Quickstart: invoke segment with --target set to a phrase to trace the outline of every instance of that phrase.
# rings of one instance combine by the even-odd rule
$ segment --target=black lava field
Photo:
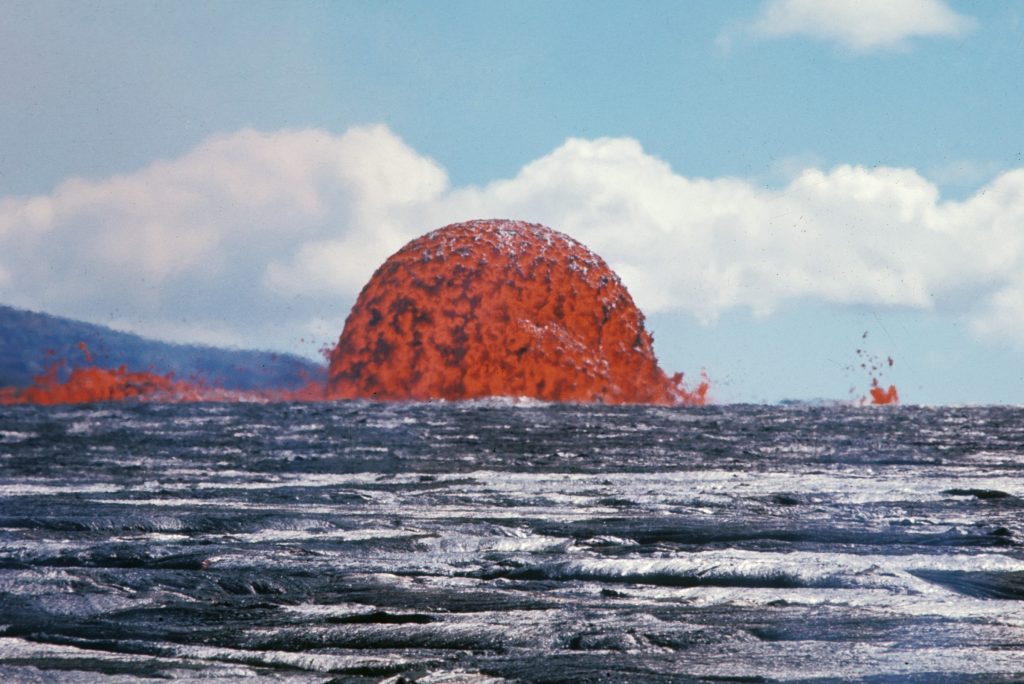
[[[1024,409],[814,406],[604,407],[489,400],[460,403],[373,403],[15,406],[0,411],[0,682],[132,682],[142,680],[306,682],[561,682],[818,681],[1009,682],[1024,679]]]

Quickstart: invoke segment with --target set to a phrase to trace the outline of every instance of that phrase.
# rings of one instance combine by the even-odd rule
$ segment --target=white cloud
[[[988,297],[981,309],[972,316],[971,325],[975,333],[993,339],[1012,340],[1024,344],[1024,278],[1020,277]]]
[[[386,214],[409,203],[422,202],[446,190],[448,176],[438,165],[416,153],[383,126],[352,128],[341,136],[314,129],[263,133],[247,130],[211,138],[177,160],[157,162],[137,172],[100,180],[68,179],[47,196],[0,198],[0,269],[10,275],[0,286],[0,301],[101,322],[118,319],[123,327],[150,334],[178,331],[175,340],[230,340],[226,325],[252,344],[287,345],[288,336],[274,323],[282,316],[300,317],[324,302],[305,303],[290,296],[304,287],[267,288],[267,282],[307,277],[302,271],[274,279],[273,275],[321,243],[343,238],[359,248],[337,265],[343,293],[370,275],[380,259],[409,236],[389,235]],[[332,274],[312,272],[312,282],[321,282]],[[189,332],[204,328],[216,334]],[[327,289],[336,302],[337,289]]]
[[[959,36],[970,30],[976,24],[972,18],[957,13],[941,0],[769,0],[752,27],[756,34],[768,37],[806,36],[839,43],[855,51],[864,51],[905,47],[907,40],[916,37],[943,36]]]
[[[681,310],[709,321],[726,309],[743,306],[766,315],[787,301],[811,297],[837,303],[930,308],[951,288],[989,277],[972,265],[991,261],[991,254],[1009,254],[998,249],[980,248],[970,240],[974,219],[987,211],[982,200],[971,206],[940,204],[937,189],[911,169],[840,167],[828,172],[808,169],[781,190],[769,191],[738,178],[690,179],[677,175],[663,162],[645,153],[634,140],[605,139],[592,141],[571,140],[550,155],[527,166],[515,179],[495,183],[485,188],[457,190],[439,204],[438,223],[446,216],[508,215],[541,221],[570,233],[606,257],[626,281],[638,302],[646,311]],[[999,227],[988,217],[996,244],[1006,244]]]
[[[179,159],[156,163],[135,173],[99,181],[68,180],[47,196],[0,200],[0,302],[101,322],[116,321],[121,328],[186,341],[231,341],[241,345],[296,349],[310,330],[340,329],[357,292],[379,264],[406,241],[435,227],[470,218],[506,217],[537,221],[575,236],[605,258],[622,277],[642,309],[649,313],[676,311],[710,322],[724,311],[742,306],[764,316],[794,301],[811,299],[843,305],[949,310],[970,318],[977,334],[1024,340],[1024,170],[1007,171],[964,201],[943,201],[936,186],[913,169],[842,166],[827,170],[806,168],[780,189],[768,189],[744,178],[686,178],[627,138],[573,139],[523,167],[515,177],[480,186],[449,188],[446,172],[381,125],[333,135],[322,131],[242,132],[211,139]]]

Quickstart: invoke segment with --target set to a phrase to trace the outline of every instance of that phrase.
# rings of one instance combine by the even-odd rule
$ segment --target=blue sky
[[[896,363],[886,374],[910,403],[1024,402],[1024,94],[1024,2],[785,0],[714,2],[319,3],[9,2],[0,12],[0,300],[162,338],[312,352],[335,340],[358,289],[380,261],[411,237],[454,220],[498,216],[540,221],[587,243],[617,269],[647,315],[663,367],[693,374],[706,367],[721,401],[753,401],[862,395],[870,378],[856,368],[858,347]]]

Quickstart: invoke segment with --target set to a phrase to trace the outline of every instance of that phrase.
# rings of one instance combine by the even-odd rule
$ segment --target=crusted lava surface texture
[[[506,220],[480,220],[446,226],[408,243],[379,268],[358,297],[330,359],[328,394],[331,398],[363,398],[385,400],[458,400],[492,396],[527,397],[550,401],[671,404],[702,403],[706,386],[690,394],[658,367],[644,319],[616,274],[597,255],[567,236],[540,225]]]

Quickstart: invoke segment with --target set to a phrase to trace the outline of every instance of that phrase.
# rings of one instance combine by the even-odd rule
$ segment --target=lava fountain
[[[565,402],[625,404],[704,405],[708,388],[706,377],[691,392],[683,385],[681,373],[669,378],[658,366],[643,316],[617,276],[600,257],[567,236],[540,225],[506,220],[487,220],[448,225],[411,242],[382,264],[358,297],[330,359],[327,384],[311,381],[298,390],[233,391],[219,388],[199,379],[177,380],[171,375],[77,365],[61,380],[67,362],[56,362],[28,388],[0,387],[0,404],[62,404],[128,400],[162,402],[225,401],[315,401],[327,399],[423,400],[458,400],[498,396]],[[88,348],[80,343],[86,364],[94,363]]]
[[[601,258],[568,236],[537,224],[506,220],[479,220],[445,226],[408,243],[381,265],[358,297],[330,359],[326,397],[333,399],[367,398],[381,400],[461,400],[494,396],[524,397],[563,402],[578,402],[703,405],[708,387],[706,380],[691,392],[683,386],[681,373],[669,378],[658,366],[644,318],[620,280]]]

